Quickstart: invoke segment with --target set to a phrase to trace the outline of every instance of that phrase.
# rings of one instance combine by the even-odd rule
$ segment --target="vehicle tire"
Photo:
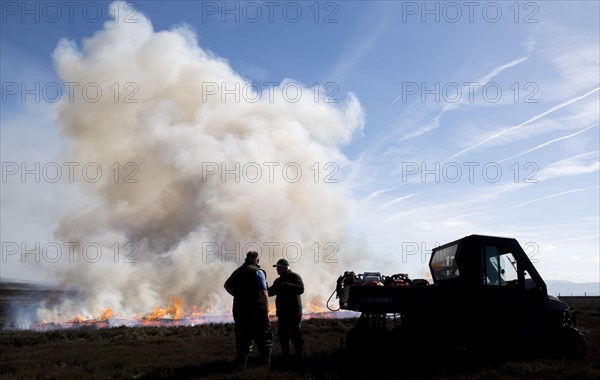
[[[346,337],[345,344],[346,348],[351,352],[360,352],[365,345],[369,342],[369,335],[368,328],[364,326],[358,325],[351,328],[348,333]]]
[[[559,334],[560,338],[559,345],[560,343],[560,351],[565,357],[572,358],[580,358],[585,356],[587,352],[587,343],[585,338],[581,332],[571,323],[566,323],[561,326]]]

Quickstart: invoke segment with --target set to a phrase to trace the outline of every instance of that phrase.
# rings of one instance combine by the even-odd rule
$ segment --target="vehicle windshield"
[[[459,270],[457,266],[455,258],[457,250],[457,244],[436,251],[433,256],[430,264],[431,268],[432,274],[436,280],[443,280],[455,278],[459,276]]]

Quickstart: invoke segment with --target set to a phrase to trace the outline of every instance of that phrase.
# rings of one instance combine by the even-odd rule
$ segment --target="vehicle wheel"
[[[576,327],[569,323],[564,323],[560,330],[560,349],[564,356],[572,358],[577,358],[584,357],[587,352],[587,343],[583,335]]]
[[[389,332],[383,328],[373,327],[368,327],[357,325],[350,329],[346,337],[345,344],[346,348],[351,352],[355,353],[359,353],[362,355],[367,355],[370,353],[377,353],[379,348],[380,349],[384,350],[389,340]]]
[[[368,342],[368,328],[361,326],[355,326],[350,329],[346,337],[345,344],[346,347],[349,351],[354,352],[360,351],[363,346]]]

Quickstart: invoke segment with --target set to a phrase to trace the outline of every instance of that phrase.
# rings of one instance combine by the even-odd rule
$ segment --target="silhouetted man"
[[[301,333],[302,304],[300,295],[304,292],[304,286],[301,276],[289,269],[289,262],[285,259],[280,259],[275,266],[280,277],[275,280],[272,286],[268,288],[268,296],[276,296],[276,312],[278,319],[278,336],[284,358],[289,358],[290,354],[290,340],[293,340],[295,355],[298,359],[302,356],[303,339]]]
[[[272,347],[272,334],[268,314],[268,303],[266,273],[260,268],[259,263],[258,253],[254,251],[249,251],[246,256],[245,262],[237,269],[231,275],[224,285],[227,292],[234,296],[233,313],[235,324],[236,348],[239,365],[245,367],[253,341],[257,344],[262,364],[269,365]]]

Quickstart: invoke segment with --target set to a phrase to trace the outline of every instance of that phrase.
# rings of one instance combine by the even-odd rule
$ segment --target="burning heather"
[[[171,299],[171,306],[164,308],[155,308],[152,313],[145,316],[145,320],[155,320],[163,318],[170,315],[173,319],[178,320],[182,317],[184,310],[183,308],[185,303],[183,299],[173,296]]]
[[[242,263],[247,250],[258,250],[270,284],[277,276],[271,265],[284,256],[303,277],[306,285],[305,313],[323,313],[324,301],[334,288],[336,275],[351,265],[353,253],[361,250],[346,231],[352,208],[341,178],[348,160],[339,150],[363,124],[363,110],[353,93],[336,103],[315,101],[319,89],[307,88],[287,79],[278,86],[257,91],[223,59],[199,46],[195,33],[184,26],[155,32],[150,21],[141,14],[136,14],[136,23],[117,18],[83,41],[60,40],[53,54],[58,75],[65,83],[95,83],[105,91],[93,101],[79,96],[59,101],[56,123],[66,141],[65,162],[90,163],[104,172],[98,181],[76,181],[85,202],[75,199],[54,231],[57,240],[70,245],[73,260],[48,266],[54,277],[73,291],[58,299],[43,302],[32,314],[21,310],[19,317],[39,323],[88,324],[101,325],[169,323],[191,324],[230,319],[231,298],[222,287],[229,274]],[[291,86],[302,96],[289,97]],[[111,7],[127,8],[125,3],[113,3]],[[129,12],[110,12],[118,17]],[[239,88],[238,97],[230,92]]]
[[[110,307],[103,310],[101,315],[96,318],[87,319],[81,315],[76,315],[72,320],[48,322],[42,321],[29,325],[10,324],[4,327],[10,329],[26,328],[38,331],[50,331],[60,329],[105,328],[122,326],[135,327],[151,326],[156,327],[183,326],[191,326],[208,323],[232,323],[233,319],[231,313],[219,314],[208,314],[199,310],[196,306],[185,307],[183,298],[171,297],[171,304],[163,308],[155,308],[153,312],[143,317],[131,318],[113,316],[113,312]],[[345,310],[337,313],[330,312],[320,307],[310,304],[309,308],[310,312],[304,314],[302,319],[321,318],[348,318],[357,317],[359,313]],[[269,313],[271,321],[275,321],[275,305],[270,305]]]

